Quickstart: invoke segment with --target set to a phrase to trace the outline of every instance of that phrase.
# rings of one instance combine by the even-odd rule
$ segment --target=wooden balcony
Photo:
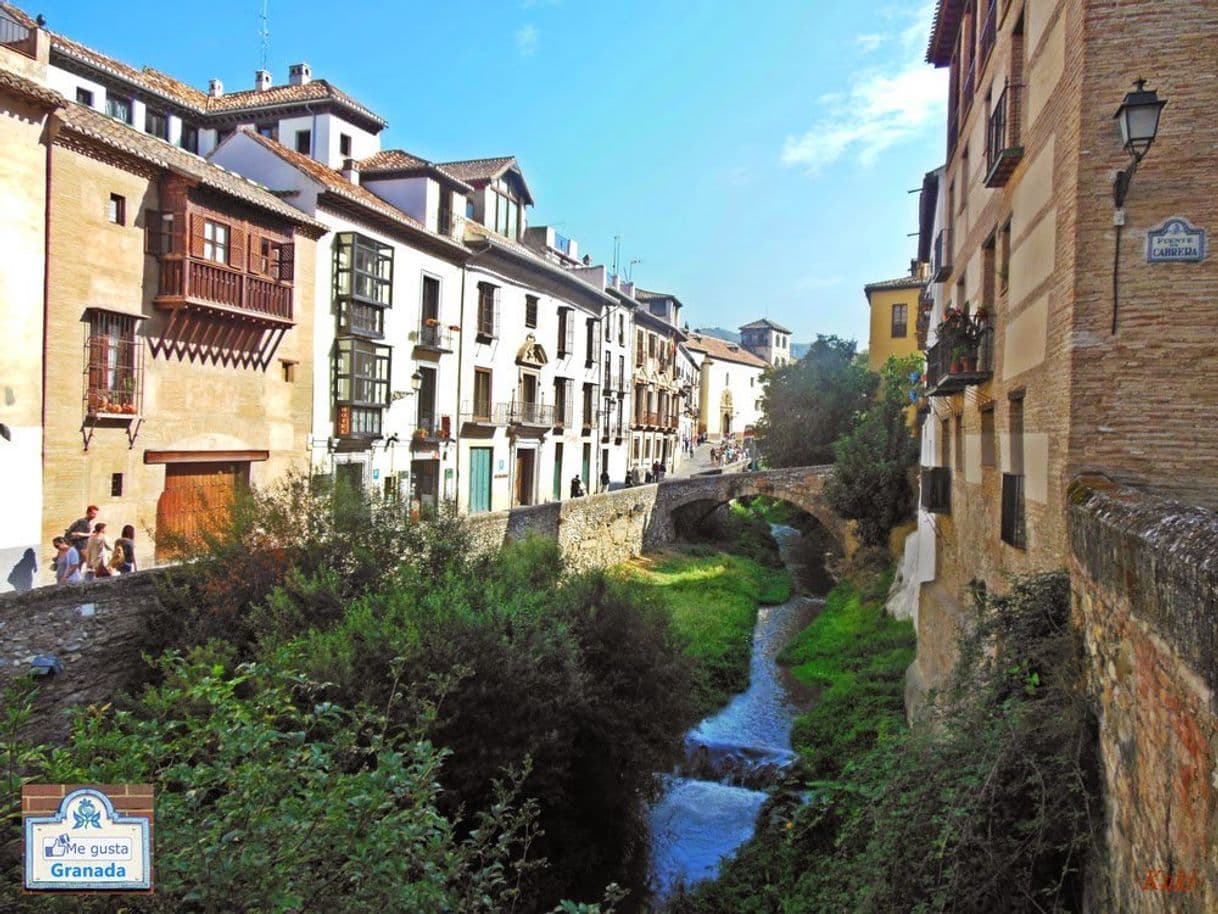
[[[265,278],[200,258],[171,254],[161,257],[159,288],[153,303],[158,307],[170,310],[188,308],[267,326],[293,326],[292,284]]]

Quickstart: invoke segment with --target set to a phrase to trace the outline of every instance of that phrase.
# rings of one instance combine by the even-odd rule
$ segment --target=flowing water
[[[760,607],[755,627],[748,690],[735,696],[723,710],[704,720],[686,735],[686,759],[676,772],[664,776],[663,791],[650,811],[651,843],[650,889],[655,902],[662,902],[679,884],[689,885],[716,876],[721,858],[731,854],[752,836],[760,810],[768,795],[764,788],[775,783],[794,758],[790,740],[791,727],[802,704],[799,687],[776,661],[777,655],[810,620],[824,599],[797,594],[781,605]],[[770,528],[799,591],[802,569],[790,553],[801,532],[788,526],[773,524]]]

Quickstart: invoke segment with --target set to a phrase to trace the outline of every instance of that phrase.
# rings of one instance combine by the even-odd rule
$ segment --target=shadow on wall
[[[35,577],[38,570],[36,555],[33,548],[27,548],[20,559],[14,566],[7,577],[7,582],[17,593],[25,593],[33,588]]]

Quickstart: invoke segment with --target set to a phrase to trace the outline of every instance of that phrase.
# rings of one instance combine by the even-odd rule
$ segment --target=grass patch
[[[793,674],[802,682],[817,689],[819,694],[811,709],[798,718],[792,732],[792,743],[816,777],[835,776],[850,759],[875,745],[882,734],[904,726],[903,709],[904,673],[914,656],[915,637],[911,622],[894,619],[884,611],[883,601],[892,572],[865,582],[862,588],[843,581],[829,594],[823,611],[779,654],[779,661],[791,666]]]
[[[670,614],[672,624],[688,655],[695,663],[698,682],[698,707],[705,714],[723,705],[730,696],[747,688],[752,636],[758,605],[782,603],[791,596],[791,578],[787,571],[766,566],[745,556],[712,550],[708,545],[696,545],[683,550],[639,558],[621,567],[622,574],[661,601]]]

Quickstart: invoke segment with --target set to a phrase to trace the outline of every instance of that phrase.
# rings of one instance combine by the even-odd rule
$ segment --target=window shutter
[[[256,275],[267,275],[270,271],[270,264],[269,259],[264,263],[262,255],[261,237],[251,231],[248,237],[249,242],[245,264],[235,264]]]
[[[290,282],[294,280],[294,243],[289,242],[281,245],[279,251],[279,257],[278,280],[286,282]]]
[[[229,264],[240,269],[245,267],[246,261],[247,242],[246,233],[243,228],[234,225],[230,227],[230,239]]]
[[[158,210],[145,210],[145,253],[160,256],[162,249],[162,227],[161,214]]]
[[[200,214],[193,214],[191,218],[190,246],[189,251],[190,256],[198,258],[202,258],[204,249],[204,230],[205,218]]]
[[[498,340],[500,329],[500,308],[501,290],[497,286],[493,288],[492,297],[492,337]]]
[[[565,347],[564,352],[569,355],[573,352],[574,346],[574,333],[575,327],[574,312],[568,309],[566,312],[565,335]]]

